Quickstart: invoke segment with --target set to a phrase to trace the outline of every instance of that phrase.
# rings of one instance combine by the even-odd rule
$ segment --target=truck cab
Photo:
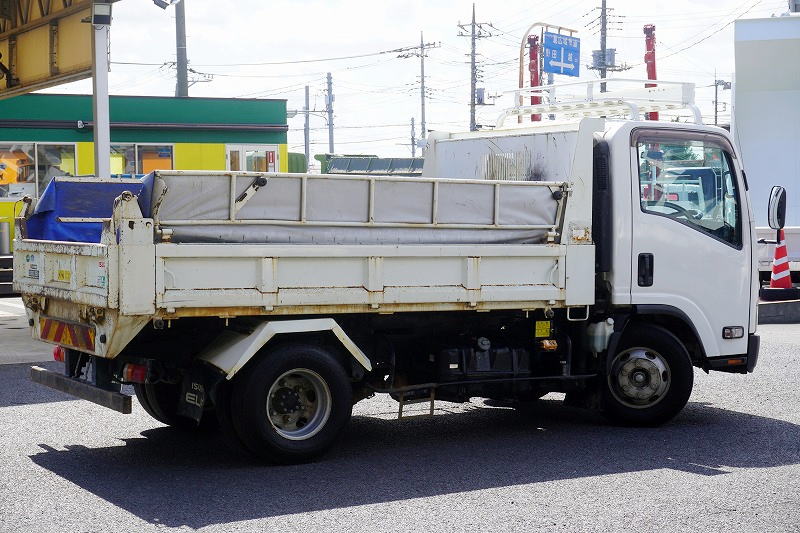
[[[698,341],[698,354],[710,368],[731,368],[730,360],[755,351],[756,338],[758,281],[754,250],[754,222],[740,159],[728,133],[720,128],[701,125],[675,125],[669,123],[628,122],[613,124],[598,139],[598,143],[607,143],[613,168],[619,172],[610,178],[616,192],[611,203],[613,260],[611,268],[613,306],[632,305],[641,313],[672,314],[691,326]],[[749,359],[749,365],[755,365],[754,354]],[[697,166],[687,167],[687,161]]]

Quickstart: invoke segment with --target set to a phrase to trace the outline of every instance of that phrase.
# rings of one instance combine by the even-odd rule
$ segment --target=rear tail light
[[[60,362],[64,362],[65,360],[65,349],[61,346],[55,346],[53,350],[53,359],[56,361]]]
[[[147,376],[147,366],[133,363],[127,363],[123,368],[122,376],[124,381],[130,383],[145,383]]]

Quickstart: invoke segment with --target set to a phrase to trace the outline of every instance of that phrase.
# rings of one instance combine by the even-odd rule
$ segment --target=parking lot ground
[[[51,359],[51,349],[46,344],[32,340],[28,322],[21,299],[17,297],[0,297],[0,364],[35,362]]]
[[[529,409],[519,410],[488,405],[478,398],[467,404],[437,403],[436,416],[396,420],[396,402],[383,396],[357,404],[351,425],[336,449],[313,464],[282,467],[257,465],[229,455],[217,435],[176,431],[153,421],[134,401],[134,413],[126,416],[28,382],[28,364],[16,362],[8,350],[22,357],[49,359],[49,347],[32,341],[7,349],[5,329],[0,329],[0,359],[11,362],[0,366],[0,531],[50,532],[191,531],[426,531],[800,531],[800,375],[800,326],[762,326],[762,356],[754,375],[696,374],[695,389],[688,407],[673,421],[659,428],[613,427],[593,413],[563,406],[553,394]]]

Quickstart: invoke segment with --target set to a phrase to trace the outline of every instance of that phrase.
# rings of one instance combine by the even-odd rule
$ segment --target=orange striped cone
[[[776,246],[772,267],[772,271],[770,284],[770,288],[792,288],[789,263],[784,231],[780,229],[778,237],[779,242]]]

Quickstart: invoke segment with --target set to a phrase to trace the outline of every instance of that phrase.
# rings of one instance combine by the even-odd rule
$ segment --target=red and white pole
[[[528,36],[529,54],[529,61],[530,83],[530,87],[536,87],[541,85],[540,81],[539,56],[540,49],[538,36]],[[531,105],[536,105],[541,103],[541,96],[537,95],[531,95]],[[531,121],[541,121],[541,114],[531,114]]]
[[[655,25],[651,24],[648,24],[643,27],[645,37],[646,51],[644,56],[647,72],[647,80],[657,80],[656,71],[655,40]],[[659,120],[659,116],[658,112],[650,112],[645,114],[648,120]],[[645,87],[654,87],[658,84],[645,84]]]

